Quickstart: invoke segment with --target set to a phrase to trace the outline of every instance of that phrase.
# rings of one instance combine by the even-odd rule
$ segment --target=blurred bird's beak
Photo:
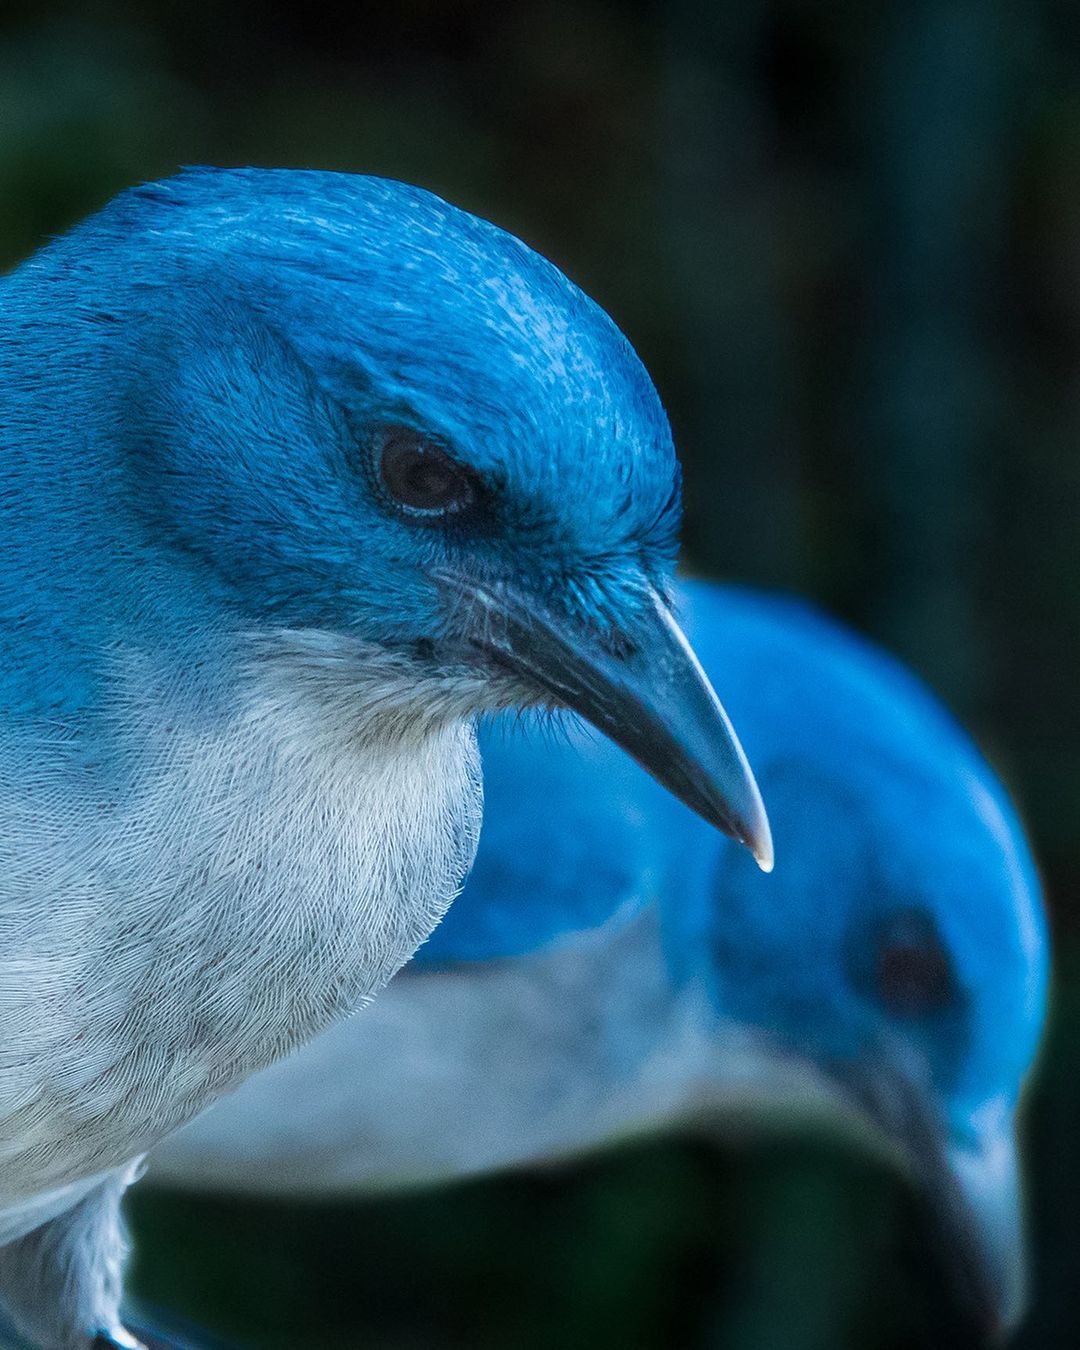
[[[755,779],[727,715],[688,642],[661,597],[651,589],[631,629],[607,636],[569,615],[558,614],[506,586],[483,584],[457,577],[445,577],[472,611],[468,640],[486,656],[547,692],[560,704],[579,713],[633,757],[666,788],[706,820],[748,847],[765,872],[773,867],[773,849],[768,821]]]
[[[945,1169],[960,1200],[961,1230],[957,1238],[966,1243],[974,1273],[970,1280],[977,1288],[979,1280],[992,1296],[984,1307],[990,1340],[1002,1340],[1017,1326],[1026,1308],[1027,1276],[1022,1199],[1015,1139],[1007,1121],[1003,1129],[989,1131],[977,1137],[971,1146],[952,1146],[945,1153]]]
[[[982,1344],[1000,1345],[1022,1318],[1026,1302],[1026,1259],[1021,1197],[1013,1112],[992,1102],[961,1143],[950,1139],[946,1126],[933,1107],[927,1091],[908,1082],[901,1074],[886,1079],[879,1072],[871,1085],[864,1076],[854,1088],[872,1122],[900,1152],[928,1213],[932,1233],[961,1310],[969,1317]],[[855,1079],[848,1073],[845,1086],[852,1087]]]

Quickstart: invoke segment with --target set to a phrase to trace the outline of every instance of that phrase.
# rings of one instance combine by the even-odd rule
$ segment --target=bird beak
[[[1008,1116],[1001,1126],[977,1135],[971,1145],[953,1145],[945,1153],[946,1173],[954,1185],[963,1225],[958,1238],[966,1244],[976,1287],[979,1281],[991,1291],[992,1299],[986,1306],[989,1339],[1001,1342],[1019,1323],[1025,1310],[1027,1297],[1027,1272],[1022,1198],[1015,1136]]]
[[[748,847],[764,871],[772,870],[773,854],[769,824],[755,779],[730,721],[692,649],[662,598],[652,588],[632,625],[612,639],[570,615],[559,614],[504,585],[488,584],[455,576],[441,576],[466,603],[471,615],[468,642],[491,660],[546,691],[562,705],[576,711],[626,751],[661,784],[703,818]]]
[[[950,1138],[946,1125],[932,1104],[928,1089],[913,1085],[904,1075],[877,1073],[873,1085],[864,1076],[854,1088],[873,1124],[899,1152],[926,1208],[932,1233],[962,1313],[966,1313],[981,1344],[1000,1345],[1021,1320],[1026,1306],[1026,1261],[1022,1203],[1013,1113],[993,1102],[961,1142]]]

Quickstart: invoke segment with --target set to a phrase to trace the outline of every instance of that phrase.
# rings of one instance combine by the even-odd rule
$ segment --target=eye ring
[[[416,520],[435,521],[466,513],[478,503],[479,483],[476,476],[448,455],[442,447],[415,429],[405,426],[388,426],[377,432],[374,448],[374,464],[381,488],[396,509]]]

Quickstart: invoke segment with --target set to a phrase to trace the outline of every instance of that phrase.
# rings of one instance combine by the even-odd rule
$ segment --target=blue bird
[[[761,777],[784,866],[767,882],[737,851],[664,794],[610,746],[578,726],[564,742],[536,730],[490,730],[483,744],[488,809],[475,870],[446,920],[366,1016],[336,1027],[174,1135],[152,1158],[151,1176],[171,1185],[277,1195],[340,1195],[393,1189],[575,1155],[615,1140],[677,1126],[721,1138],[726,1124],[775,1111],[839,1123],[853,1138],[885,1148],[922,1191],[969,1315],[984,1329],[1011,1325],[1022,1311],[1024,1266],[1015,1113],[1044,1019],[1048,959],[1040,893],[1023,833],[998,781],[961,731],[917,682],[888,658],[798,603],[692,582],[681,596],[687,629],[708,669],[724,673],[727,696]]]
[[[679,514],[679,472],[665,418],[649,378],[612,322],[553,267],[507,234],[413,187],[363,177],[294,171],[201,170],[127,192],[0,282],[0,623],[3,633],[0,806],[0,1307],[38,1350],[135,1345],[119,1318],[124,1245],[117,1206],[146,1149],[217,1096],[373,995],[437,924],[471,862],[481,809],[473,720],[480,712],[547,702],[577,708],[700,813],[771,862],[768,824],[741,748],[665,601]]]

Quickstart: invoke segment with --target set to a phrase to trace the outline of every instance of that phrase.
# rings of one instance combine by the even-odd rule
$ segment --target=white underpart
[[[214,716],[137,664],[127,671],[123,719],[129,745],[143,748],[130,783],[112,798],[74,790],[57,753],[5,755],[0,770],[0,1240],[6,1242],[77,1200],[99,1174],[137,1155],[249,1073],[271,1062],[379,989],[441,918],[471,860],[479,822],[479,778],[471,726],[445,711],[423,718],[405,706],[400,672],[384,671],[358,687],[354,657],[318,634],[289,635],[264,655],[222,716]]]

